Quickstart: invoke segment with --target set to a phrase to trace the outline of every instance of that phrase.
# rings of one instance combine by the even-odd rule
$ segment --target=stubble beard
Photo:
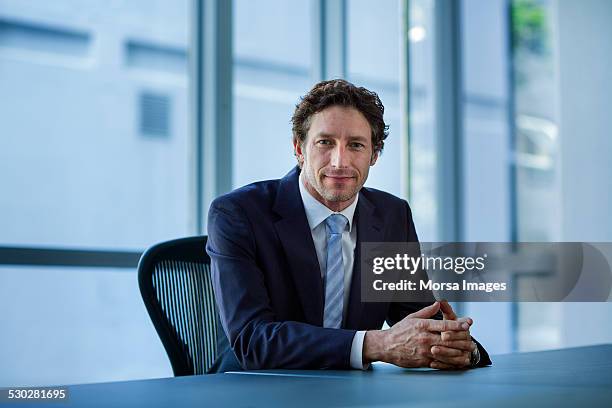
[[[347,201],[353,198],[358,192],[361,189],[362,185],[357,185],[349,191],[343,193],[339,193],[329,190],[323,183],[323,175],[319,179],[314,173],[313,175],[312,169],[306,169],[305,174],[307,181],[324,200],[331,202],[342,202]]]
[[[342,202],[347,201],[354,197],[358,190],[357,188],[352,191],[344,193],[336,193],[327,190],[324,186],[320,186],[317,190],[320,195],[326,200],[332,202]]]

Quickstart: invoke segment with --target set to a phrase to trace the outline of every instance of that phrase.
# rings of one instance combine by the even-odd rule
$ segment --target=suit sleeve
[[[240,206],[227,197],[223,197],[214,201],[209,212],[207,252],[211,258],[211,271],[215,295],[222,324],[232,348],[243,368],[247,370],[281,368],[293,369],[318,368],[350,368],[350,352],[355,330],[349,330],[324,328],[297,321],[278,321],[271,307],[263,272],[256,261],[256,243],[253,237],[250,221]]]
[[[432,292],[430,302],[391,302],[387,318],[387,323],[391,326],[398,322],[408,315],[432,304],[436,300]],[[407,218],[406,220],[408,233],[407,242],[419,242],[418,238],[412,217],[411,211],[407,203],[405,202]],[[487,352],[484,348],[476,339],[472,338],[472,339],[477,345],[480,355],[480,360],[477,367],[487,366],[493,364]],[[433,319],[442,320],[443,316],[441,312],[438,312]],[[424,274],[426,272],[420,271]]]

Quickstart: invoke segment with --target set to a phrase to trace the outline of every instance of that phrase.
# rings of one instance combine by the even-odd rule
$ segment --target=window
[[[407,179],[406,158],[402,151],[406,146],[406,136],[401,123],[401,96],[400,87],[402,67],[400,56],[402,17],[401,1],[395,0],[378,1],[376,7],[372,7],[372,2],[365,0],[348,0],[347,5],[347,61],[348,79],[354,83],[374,91],[378,94],[385,107],[385,121],[389,127],[389,136],[385,142],[383,153],[375,165],[371,168],[366,186],[377,188],[399,196],[406,195],[405,183]]]
[[[316,81],[312,72],[312,5],[310,1],[290,2],[282,0],[237,0],[234,4],[234,62],[233,169],[233,186],[238,187],[255,181],[280,178],[296,165],[293,149],[290,119],[300,96],[306,93]]]
[[[408,30],[409,52],[409,80],[410,132],[409,144],[410,182],[410,202],[419,237],[422,241],[431,242],[439,239],[438,212],[439,206],[437,190],[437,145],[435,113],[434,52],[434,2],[430,0],[414,0],[409,2],[409,10],[408,14],[409,22]]]
[[[80,3],[65,1],[45,2],[3,2],[0,18],[0,184],[3,190],[0,205],[0,252],[0,293],[1,325],[8,334],[0,340],[0,359],[8,369],[0,373],[2,385],[41,385],[119,380],[171,375],[169,363],[140,298],[134,267],[101,267],[94,258],[116,259],[126,256],[134,260],[140,251],[154,243],[196,233],[193,145],[188,120],[188,73],[190,1],[145,1]],[[41,247],[69,263],[83,250],[95,253],[91,266],[12,265],[5,260],[7,252],[36,251]]]
[[[4,5],[0,17],[0,88],[4,97],[0,100],[2,131],[0,154],[0,182],[3,186],[3,198],[0,202],[0,244],[21,246],[76,247],[141,250],[154,242],[195,233],[195,221],[191,213],[192,147],[188,124],[188,77],[187,65],[189,1],[157,1],[153,5],[145,1],[129,2],[110,8],[103,2],[73,7],[64,1],[43,3],[28,8],[18,2]]]
[[[550,1],[513,0],[511,5],[512,31],[512,68],[514,79],[514,118],[515,130],[513,147],[514,151],[514,176],[516,237],[518,241],[552,242],[561,240],[561,202],[558,160],[559,140],[556,109],[558,99],[553,36],[554,25],[552,5]],[[561,347],[561,305],[553,303],[522,303],[518,305],[517,349],[525,350]]]

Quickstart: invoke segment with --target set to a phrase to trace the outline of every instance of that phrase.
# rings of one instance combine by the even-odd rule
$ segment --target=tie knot
[[[340,214],[332,214],[325,220],[327,228],[329,233],[334,234],[341,234],[344,230],[348,222],[348,220],[344,215]]]

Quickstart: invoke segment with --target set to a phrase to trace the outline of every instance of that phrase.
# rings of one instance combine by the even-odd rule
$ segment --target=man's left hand
[[[471,363],[471,355],[477,345],[472,341],[469,329],[467,330],[451,332],[451,331],[442,332],[441,337],[442,343],[432,346],[431,351],[435,360],[430,363],[431,368],[448,370],[452,370],[469,368]],[[467,322],[471,327],[473,320],[468,317],[458,319],[450,304],[445,300],[440,302],[444,320],[454,320]]]

